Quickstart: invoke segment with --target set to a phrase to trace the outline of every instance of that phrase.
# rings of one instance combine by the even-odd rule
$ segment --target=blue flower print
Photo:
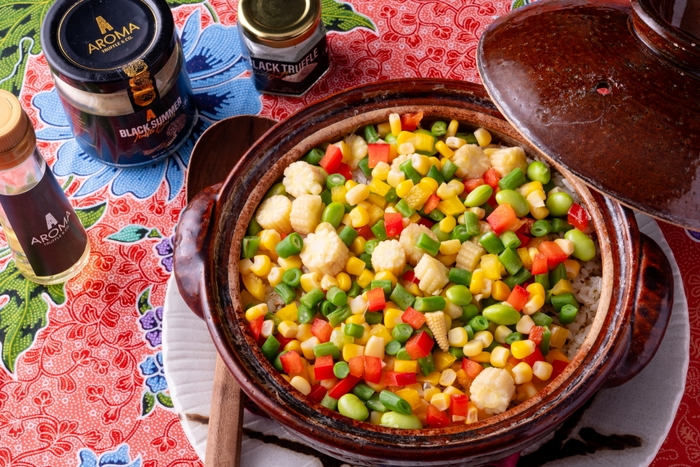
[[[98,457],[96,453],[88,449],[80,449],[79,456],[80,463],[78,467],[141,467],[142,463],[141,455],[135,459],[131,459],[129,452],[129,445],[123,444],[114,451],[107,451]]]
[[[234,115],[259,113],[262,107],[261,99],[254,87],[252,79],[243,75],[246,67],[241,51],[240,39],[236,27],[211,24],[202,31],[200,10],[194,10],[186,20],[181,36],[184,55],[200,117],[191,135],[175,153],[166,159],[144,167],[121,169],[104,165],[88,156],[73,139],[68,120],[64,113],[56,90],[39,93],[33,98],[33,104],[39,111],[39,117],[45,124],[45,128],[37,132],[38,139],[49,141],[65,141],[59,149],[53,171],[59,177],[75,176],[85,178],[74,196],[79,197],[87,196],[106,186],[110,186],[113,196],[122,196],[128,193],[140,199],[148,198],[156,192],[165,178],[168,186],[168,200],[174,199],[184,185],[186,171],[194,144],[203,131],[215,121]]]
[[[155,394],[167,389],[167,383],[164,374],[162,357],[162,353],[158,352],[155,356],[148,356],[139,366],[142,374],[146,376],[145,383],[151,392]]]

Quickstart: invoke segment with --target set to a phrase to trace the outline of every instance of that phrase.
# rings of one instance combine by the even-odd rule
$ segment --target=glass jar
[[[0,220],[17,267],[24,276],[37,283],[50,284],[64,282],[78,274],[89,260],[90,246],[86,232],[59,184],[36,147],[36,136],[28,117],[13,94],[0,89]]]
[[[256,88],[261,92],[275,94],[298,96],[302,95],[329,70],[329,61],[325,32],[321,18],[321,0],[240,0],[238,4],[238,25],[244,48],[244,52],[251,68]]]
[[[42,26],[41,44],[53,75],[55,85],[77,142],[88,155],[108,165],[119,167],[130,167],[149,164],[176,151],[189,135],[198,118],[181,45],[175,30],[173,17],[165,0],[58,0],[49,10]]]

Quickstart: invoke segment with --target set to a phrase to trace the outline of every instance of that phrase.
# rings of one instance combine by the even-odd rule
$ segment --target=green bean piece
[[[428,297],[417,297],[414,303],[414,309],[421,312],[426,312],[439,311],[443,310],[446,306],[446,302],[444,297],[440,296],[432,296]]]
[[[431,165],[430,169],[429,170],[426,175],[428,177],[433,179],[438,182],[438,184],[446,183],[440,171],[435,165]]]
[[[455,174],[458,169],[458,166],[448,159],[443,165],[441,170],[441,174],[444,180],[448,182],[453,178]]]
[[[320,196],[324,205],[327,206],[333,202],[332,200],[332,196],[329,190],[326,189],[321,192]]]
[[[527,339],[525,335],[519,332],[513,332],[506,336],[505,343],[511,346],[514,342],[523,340]]]
[[[530,232],[533,236],[538,237],[542,237],[552,232],[552,225],[548,220],[544,219],[540,219],[535,221],[532,226]]]
[[[501,190],[514,190],[522,185],[527,181],[523,172],[519,167],[512,169],[508,174],[499,180],[498,185]]]
[[[450,234],[449,239],[456,239],[460,241],[460,243],[464,243],[464,242],[469,240],[471,237],[467,230],[467,226],[462,224],[457,224]]]
[[[338,400],[331,397],[326,394],[320,403],[323,406],[333,411],[337,411],[338,404]]]
[[[517,324],[521,317],[520,313],[511,306],[501,304],[497,304],[486,307],[482,312],[482,314],[487,320],[499,325],[503,325],[507,326]]]
[[[590,261],[595,257],[596,253],[595,245],[592,239],[587,235],[578,229],[573,229],[565,232],[565,238],[574,244],[574,249],[573,256],[582,261]]]
[[[242,258],[253,258],[257,252],[260,242],[260,237],[256,236],[247,236],[243,238],[242,247]]]
[[[348,376],[350,372],[350,370],[349,365],[345,362],[343,361],[339,361],[334,364],[333,368],[333,372],[334,374],[337,378],[342,379]]]
[[[370,270],[374,270],[373,269],[371,262],[371,255],[367,253],[363,253],[359,255],[359,259],[363,261],[364,262],[366,266],[365,267]]]
[[[362,293],[362,290],[357,281],[353,280],[350,288],[347,292],[347,296],[351,298],[355,298]]]
[[[440,241],[435,240],[425,233],[422,233],[419,237],[415,245],[432,256],[436,256],[439,251],[440,245]]]
[[[499,237],[506,248],[510,248],[514,250],[521,246],[521,242],[520,239],[516,233],[510,230],[503,232]]]
[[[561,233],[566,232],[574,228],[573,226],[566,221],[562,219],[556,217],[551,219],[552,232],[557,233]]]
[[[466,229],[466,233],[470,238],[480,233],[479,219],[476,213],[470,211],[464,212],[464,221],[465,221],[464,225]]]
[[[467,207],[477,207],[482,205],[486,203],[493,193],[493,188],[486,184],[477,187],[468,194],[463,204]]]
[[[457,268],[451,268],[448,274],[448,277],[451,282],[462,285],[469,286],[471,282],[472,272],[463,269]]]
[[[410,159],[403,162],[399,165],[399,169],[403,172],[406,178],[412,180],[414,184],[418,184],[421,181],[422,177],[418,171],[416,171],[412,164],[412,162]]]
[[[349,306],[345,305],[338,308],[329,314],[327,318],[332,327],[335,327],[348,318],[353,314]]]
[[[464,353],[462,348],[460,347],[450,347],[447,351],[458,359],[460,359],[464,358]]]
[[[541,326],[547,328],[550,326],[553,321],[553,319],[549,316],[544,313],[538,311],[529,316],[534,321],[536,325]]]
[[[481,315],[478,315],[468,321],[468,325],[475,331],[473,332],[478,332],[486,330],[489,328],[489,320],[485,317]]]
[[[274,368],[278,370],[280,372],[284,372],[284,368],[281,362],[281,361],[280,357],[285,354],[289,352],[287,351],[283,351],[278,354],[277,354],[272,363]]]
[[[345,213],[345,207],[342,203],[336,202],[332,202],[326,206],[322,214],[322,222],[327,222],[331,224],[336,230],[340,224]]]
[[[401,350],[402,346],[402,344],[396,340],[390,340],[385,346],[385,353],[389,355],[394,356]]]
[[[396,324],[391,333],[392,337],[397,341],[403,344],[410,338],[413,333],[413,328],[409,324],[402,323]]]
[[[306,155],[301,158],[301,160],[306,162],[312,165],[318,166],[321,160],[325,154],[325,152],[319,148],[312,148]]]
[[[507,277],[502,280],[511,290],[517,285],[521,285],[532,278],[532,275],[530,271],[524,268],[522,268],[515,274]]]
[[[392,187],[387,193],[384,197],[388,204],[389,203],[393,203],[397,201],[398,199],[395,188]]]
[[[383,314],[380,312],[365,312],[365,319],[366,323],[370,325],[375,324],[379,324],[383,322]]]
[[[407,203],[405,199],[401,199],[400,201],[396,203],[395,207],[396,211],[400,213],[403,217],[409,217],[415,213],[415,209],[411,208]]]
[[[468,336],[468,340],[470,340],[474,339],[475,332],[471,326],[472,325],[466,325],[462,327],[466,330]]]
[[[336,187],[344,185],[346,181],[345,177],[342,174],[336,173],[332,174],[330,174],[326,179],[326,187],[330,190],[334,187]]]
[[[355,207],[347,203],[346,203],[344,204],[343,204],[345,212],[345,214],[347,214],[351,212],[354,208]]]
[[[421,370],[421,372],[424,376],[428,376],[430,374],[436,371],[435,367],[432,352],[428,356],[418,359],[418,363]]]
[[[391,280],[372,280],[370,283],[370,291],[377,288],[381,288],[386,296],[390,295],[392,291],[392,284]]]
[[[267,199],[273,196],[282,195],[282,196],[286,195],[286,189],[282,182],[273,185],[266,193],[263,198],[263,199]]]
[[[499,261],[502,263],[506,270],[511,276],[516,274],[523,266],[522,260],[518,254],[514,249],[510,248],[505,248],[498,256]]]
[[[269,312],[265,315],[265,320],[272,320],[276,328],[282,321],[280,317],[279,318],[276,314]]]
[[[300,299],[301,304],[309,308],[313,308],[324,300],[325,296],[324,291],[320,288],[315,288],[310,291],[302,296]]]
[[[529,164],[527,168],[527,175],[530,180],[537,181],[541,182],[543,185],[550,182],[550,169],[543,163],[539,161],[534,161]]]
[[[549,352],[550,348],[551,336],[552,334],[550,330],[551,329],[545,328],[544,333],[543,331],[542,339],[539,346],[540,350],[545,357]],[[560,315],[560,322],[561,320],[561,313]]]
[[[384,137],[384,141],[387,143],[392,144],[397,144],[397,139],[395,135],[392,134],[394,133],[389,133]]]
[[[324,300],[321,304],[319,308],[322,315],[327,318],[331,313],[337,309],[337,307],[331,302],[327,300]]]
[[[491,353],[496,347],[501,347],[502,345],[496,341],[494,341],[496,340],[492,341],[490,345],[484,348],[483,347],[483,351]]]
[[[523,217],[530,213],[529,203],[523,195],[512,189],[503,189],[496,194],[496,200],[499,205],[504,204],[509,204],[513,209],[517,217]],[[518,171],[521,169],[513,169]]]
[[[441,137],[445,135],[446,134],[448,125],[445,121],[435,121],[431,126],[430,132],[436,137]]]
[[[352,243],[358,235],[358,233],[355,229],[347,225],[343,227],[338,235],[341,240],[348,247],[350,247]]]
[[[466,306],[471,304],[472,298],[472,294],[467,286],[458,284],[450,287],[446,290],[446,296],[449,301],[457,305],[462,306]]]
[[[366,141],[371,144],[375,143],[379,140],[379,136],[374,125],[366,125],[363,130],[364,136]]]
[[[486,218],[496,209],[487,202],[485,202],[485,203],[479,206],[479,208],[484,210],[484,218]]]
[[[381,416],[380,423],[381,426],[397,429],[422,429],[423,426],[419,418],[413,414],[408,415],[391,411],[385,413]]]
[[[326,299],[330,301],[334,305],[339,307],[347,304],[348,300],[347,295],[343,290],[336,286],[332,286],[326,293]]]
[[[302,324],[311,324],[314,320],[316,314],[316,310],[308,307],[304,305],[299,305],[297,312],[297,320]]]
[[[378,239],[371,239],[366,242],[365,247],[365,252],[371,255],[376,247],[378,245],[379,241]]]
[[[410,404],[406,400],[394,393],[390,391],[386,390],[382,390],[379,394],[379,399],[385,407],[386,407],[390,410],[406,415],[412,414],[412,410]]]
[[[412,360],[412,359],[410,355],[407,350],[403,347],[401,347],[397,353],[395,357],[399,360],[407,360],[405,361]]]
[[[446,217],[444,213],[437,209],[433,209],[428,215],[428,217],[432,220],[436,222],[440,221]]]
[[[371,228],[372,232],[379,241],[385,241],[388,237],[385,226],[385,223],[383,219],[379,219]]]
[[[266,340],[261,347],[261,351],[267,360],[272,361],[276,356],[279,349],[281,345],[279,341],[273,336],[275,335],[270,335]]]
[[[363,383],[360,383],[353,387],[351,392],[362,400],[367,401],[375,394],[375,390],[369,386]]]
[[[477,306],[473,304],[469,304],[467,305],[462,307],[463,312],[461,317],[464,322],[468,322],[475,317],[479,315],[479,310]]]
[[[567,279],[566,269],[565,264],[561,263],[551,270],[549,274],[549,278],[550,284],[554,287],[560,280]]]
[[[566,325],[573,323],[576,319],[578,311],[577,307],[571,304],[566,304],[561,307],[559,314],[559,320],[561,324]]]
[[[399,283],[397,283],[390,295],[390,300],[396,304],[400,309],[405,311],[408,307],[412,306],[416,298],[409,292]]]
[[[535,282],[541,284],[545,290],[549,290],[550,286],[549,273],[543,273],[545,274],[541,274],[535,275]]]
[[[264,229],[262,227],[255,219],[256,218],[252,218],[250,222],[246,233],[247,233],[248,236],[255,236]]]
[[[552,295],[551,299],[551,303],[554,308],[559,312],[560,312],[563,306],[567,305],[571,305],[578,309],[580,306],[574,294],[570,293],[565,293],[557,295]]]
[[[340,352],[337,346],[332,342],[326,342],[324,343],[318,344],[313,347],[313,351],[316,358],[317,357],[328,355],[332,355],[335,360],[340,360]]]
[[[501,303],[492,296],[488,297],[481,300],[481,304],[482,308],[486,308],[493,305],[499,304]]]
[[[302,274],[302,271],[298,268],[292,268],[284,272],[282,279],[282,281],[291,287],[295,288],[299,287]]]
[[[478,145],[478,141],[473,132],[471,133],[470,133],[459,134],[455,135],[465,140],[467,144],[473,144]]]
[[[274,289],[277,294],[281,297],[286,306],[293,302],[296,297],[296,291],[286,283],[282,282],[282,283],[278,284]]]
[[[275,250],[278,255],[283,258],[287,258],[290,256],[299,254],[302,250],[303,246],[303,240],[301,236],[296,232],[292,232],[276,245]]]
[[[344,334],[351,337],[357,338],[361,338],[364,333],[364,327],[358,324],[354,323],[349,323],[344,326]]]
[[[566,216],[574,201],[571,195],[563,191],[557,191],[557,192],[549,194],[545,202],[545,204],[551,216],[558,217]]]
[[[371,178],[372,176],[372,168],[369,168],[369,158],[370,157],[366,156],[358,162],[358,166],[364,174],[366,177]]]
[[[505,247],[500,239],[493,231],[489,231],[482,235],[479,239],[479,243],[486,249],[488,253],[497,255],[504,251]]]
[[[386,412],[388,409],[383,405],[379,399],[379,394],[375,392],[366,402],[366,406],[371,410],[379,412]]]

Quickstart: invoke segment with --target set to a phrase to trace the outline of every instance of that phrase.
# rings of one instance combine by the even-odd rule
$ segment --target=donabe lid
[[[41,32],[41,44],[50,67],[59,78],[77,88],[98,93],[111,93],[127,88],[130,77],[146,68],[154,75],[167,61],[175,47],[174,24],[172,14],[165,0],[73,0],[57,0],[47,13]]]
[[[693,230],[700,230],[700,0],[632,0],[631,6],[591,0],[544,0],[516,10],[498,19],[482,35],[477,56],[479,71],[486,89],[507,120],[530,142],[596,189],[626,205],[650,215]]]

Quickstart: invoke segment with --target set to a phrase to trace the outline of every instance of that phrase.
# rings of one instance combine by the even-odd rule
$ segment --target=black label
[[[52,276],[66,271],[80,259],[87,245],[87,234],[50,169],[47,167],[44,175],[37,185],[28,191],[17,195],[0,195],[0,204],[36,276]]]
[[[263,59],[251,56],[251,64],[256,88],[260,91],[277,94],[302,95],[328,70],[329,64],[325,34],[310,51],[299,62],[286,62]]]

